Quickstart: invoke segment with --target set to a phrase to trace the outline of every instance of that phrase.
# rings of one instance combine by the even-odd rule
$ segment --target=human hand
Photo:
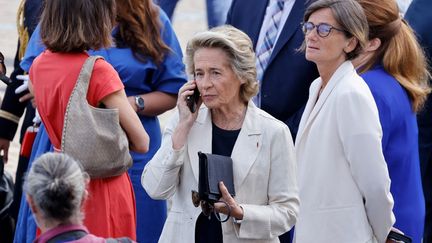
[[[219,182],[219,187],[222,196],[220,200],[221,201],[225,202],[226,203],[218,202],[214,203],[214,205],[215,211],[224,214],[228,215],[230,212],[230,216],[235,218],[239,220],[243,220],[243,208],[239,205],[237,203],[233,197],[229,194],[228,190],[225,186],[223,182],[221,182],[223,181]],[[228,204],[230,208],[229,210],[226,204]]]
[[[191,112],[190,108],[189,108],[187,103],[188,97],[193,95],[194,93],[194,89],[196,88],[196,84],[195,80],[192,80],[186,83],[180,88],[177,101],[177,105],[179,113],[179,118],[180,122],[185,122],[191,124],[195,121],[198,115],[198,111],[201,104],[202,104],[202,100],[200,98],[198,99],[195,112]]]
[[[19,80],[22,80],[23,82],[23,84],[17,88],[15,90],[15,94],[17,94],[21,93],[25,91],[28,91],[28,87],[29,75],[18,75],[15,77]]]
[[[0,154],[2,150],[3,152],[3,160],[5,164],[7,163],[8,159],[8,152],[10,144],[10,141],[6,139],[2,138],[0,138]]]
[[[15,89],[15,94],[18,94],[23,93],[23,95],[19,98],[19,102],[25,102],[29,100],[32,102],[33,107],[36,107],[36,104],[34,100],[34,95],[30,92],[29,91],[29,82],[30,80],[28,75],[17,75],[17,79],[22,80],[23,82],[23,84],[19,86],[19,87]]]
[[[25,102],[29,100],[31,100],[34,107],[35,107],[35,105],[33,101],[34,96],[33,94],[29,92],[29,88],[28,84],[29,80],[29,75],[17,75],[16,78],[23,81],[23,84],[17,88],[15,90],[15,94],[18,94],[23,93],[23,94],[19,99],[20,102]]]

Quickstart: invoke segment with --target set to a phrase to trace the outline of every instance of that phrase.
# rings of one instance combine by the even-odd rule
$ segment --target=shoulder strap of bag
[[[103,59],[103,57],[99,56],[89,56],[84,63],[79,74],[77,81],[71,94],[67,105],[64,119],[64,123],[62,133],[61,147],[61,151],[64,151],[64,140],[66,132],[67,125],[68,115],[71,105],[73,98],[76,96],[80,97],[86,102],[87,93],[90,79],[93,69],[95,63],[97,59]]]

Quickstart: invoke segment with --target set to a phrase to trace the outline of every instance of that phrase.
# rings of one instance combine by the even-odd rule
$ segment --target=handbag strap
[[[61,151],[64,151],[64,146],[65,146],[64,142],[66,135],[68,120],[68,115],[73,102],[75,100],[82,104],[88,105],[87,99],[87,95],[90,78],[93,71],[94,65],[97,59],[104,59],[100,56],[89,56],[84,63],[80,71],[78,78],[74,87],[72,91],[67,105],[65,114],[64,119],[64,123],[62,133],[61,147]]]

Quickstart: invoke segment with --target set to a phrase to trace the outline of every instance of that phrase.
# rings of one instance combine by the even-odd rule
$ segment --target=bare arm
[[[177,94],[170,94],[159,91],[155,91],[146,94],[140,95],[145,101],[145,107],[143,111],[137,112],[141,115],[150,116],[157,116],[175,107],[177,100]],[[135,96],[129,96],[128,99],[129,102],[135,111],[137,111],[137,107],[135,103]]]
[[[149,137],[137,115],[129,103],[124,90],[123,89],[109,95],[102,99],[102,103],[108,108],[117,108],[119,111],[119,115],[120,123],[127,135],[130,143],[130,148],[132,151],[144,153],[148,151],[149,147]]]

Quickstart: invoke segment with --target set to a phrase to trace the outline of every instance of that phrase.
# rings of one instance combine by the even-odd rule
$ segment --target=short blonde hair
[[[250,39],[245,33],[229,25],[224,25],[197,34],[187,44],[185,61],[187,66],[187,72],[192,75],[194,74],[195,67],[193,58],[196,51],[202,48],[217,48],[222,50],[227,54],[231,68],[240,80],[246,81],[240,88],[240,97],[244,102],[248,102],[251,98],[257,94],[259,88],[257,83],[256,62],[256,58],[253,49],[252,41]]]

